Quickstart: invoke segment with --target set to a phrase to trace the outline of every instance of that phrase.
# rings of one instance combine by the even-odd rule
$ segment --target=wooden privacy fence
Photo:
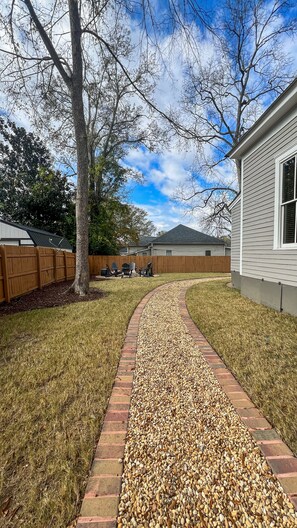
[[[13,298],[43,287],[52,283],[57,282],[74,279],[75,273],[75,254],[50,248],[36,247],[0,246],[0,303],[4,301],[8,302]]]
[[[114,261],[120,269],[124,262],[135,262],[137,268],[145,268],[148,262],[152,262],[154,273],[181,273],[204,272],[221,272],[230,273],[230,256],[211,256],[207,257],[203,256],[121,256],[89,256],[90,275],[100,275],[101,269],[106,267],[106,263],[110,268]]]
[[[52,283],[75,279],[75,254],[50,248],[36,247],[0,246],[0,303],[4,301],[9,302],[11,299],[41,288]],[[100,275],[101,269],[115,262],[120,269],[124,262],[135,262],[137,268],[145,268],[150,260],[153,264],[153,273],[179,273],[202,272],[230,272],[230,257],[226,256],[217,257],[191,256],[89,256],[90,275]]]

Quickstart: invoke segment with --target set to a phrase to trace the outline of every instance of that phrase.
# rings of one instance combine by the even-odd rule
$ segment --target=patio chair
[[[153,271],[152,262],[149,262],[147,265],[147,266],[144,271],[144,276],[149,277],[153,277]]]
[[[117,276],[120,273],[117,265],[114,261],[111,266],[111,270],[113,275]]]
[[[130,264],[128,263],[123,263],[122,266],[121,274],[122,278],[125,276],[129,276],[130,279],[132,275],[132,268]]]
[[[106,276],[109,277],[113,275],[111,274],[113,274],[111,269],[110,268],[108,264],[106,264],[106,269],[105,267],[106,271]]]

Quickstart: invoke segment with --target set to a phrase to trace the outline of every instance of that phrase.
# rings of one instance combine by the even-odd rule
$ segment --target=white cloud
[[[158,231],[168,231],[180,224],[199,230],[201,229],[200,222],[201,213],[197,214],[194,216],[187,214],[183,208],[174,204],[169,201],[162,203],[149,204],[141,202],[134,203],[137,206],[146,211],[150,220],[154,223]]]
[[[195,151],[193,150],[186,152],[180,152],[176,150],[167,150],[158,154],[142,149],[134,149],[130,151],[124,161],[128,166],[136,168],[144,173],[145,180],[144,184],[153,184],[158,191],[168,198],[175,194],[177,188],[184,184],[191,174],[191,169],[194,163],[195,155]]]

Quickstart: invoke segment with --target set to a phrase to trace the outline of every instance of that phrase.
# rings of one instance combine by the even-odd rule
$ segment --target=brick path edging
[[[116,528],[116,523],[121,486],[121,480],[123,469],[123,460],[133,379],[133,373],[135,368],[138,333],[141,315],[146,305],[154,294],[165,285],[161,285],[147,294],[138,305],[130,320],[121,354],[116,376],[91,469],[80,513],[77,524],[77,528]],[[197,327],[191,318],[187,309],[185,298],[188,287],[184,287],[181,291],[179,302],[181,316],[189,332],[221,386],[259,446],[268,463],[297,510],[297,460],[278,434],[256,408],[251,400]]]
[[[277,432],[255,406],[247,394],[219,356],[214,350],[195,324],[189,314],[186,304],[186,293],[187,287],[181,290],[179,301],[180,313],[183,320],[190,334],[219,383],[222,389],[229,399],[244,424],[248,429],[262,452],[273,473],[277,478],[285,492],[289,497],[296,510],[297,510],[297,459],[289,448],[281,439]]]
[[[115,528],[121,487],[121,480],[123,469],[123,460],[126,434],[127,430],[129,409],[133,382],[133,373],[135,368],[138,333],[141,315],[147,303],[159,288],[156,288],[145,296],[137,306],[130,320],[121,353],[118,368],[104,420],[91,471],[76,528]]]

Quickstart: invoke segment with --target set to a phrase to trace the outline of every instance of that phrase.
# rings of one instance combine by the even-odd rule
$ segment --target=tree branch
[[[71,77],[69,76],[64,68],[59,56],[56,51],[51,41],[39,19],[30,0],[23,0],[38,31],[46,48],[48,51],[56,67],[59,72],[65,83],[69,87],[71,84]]]

